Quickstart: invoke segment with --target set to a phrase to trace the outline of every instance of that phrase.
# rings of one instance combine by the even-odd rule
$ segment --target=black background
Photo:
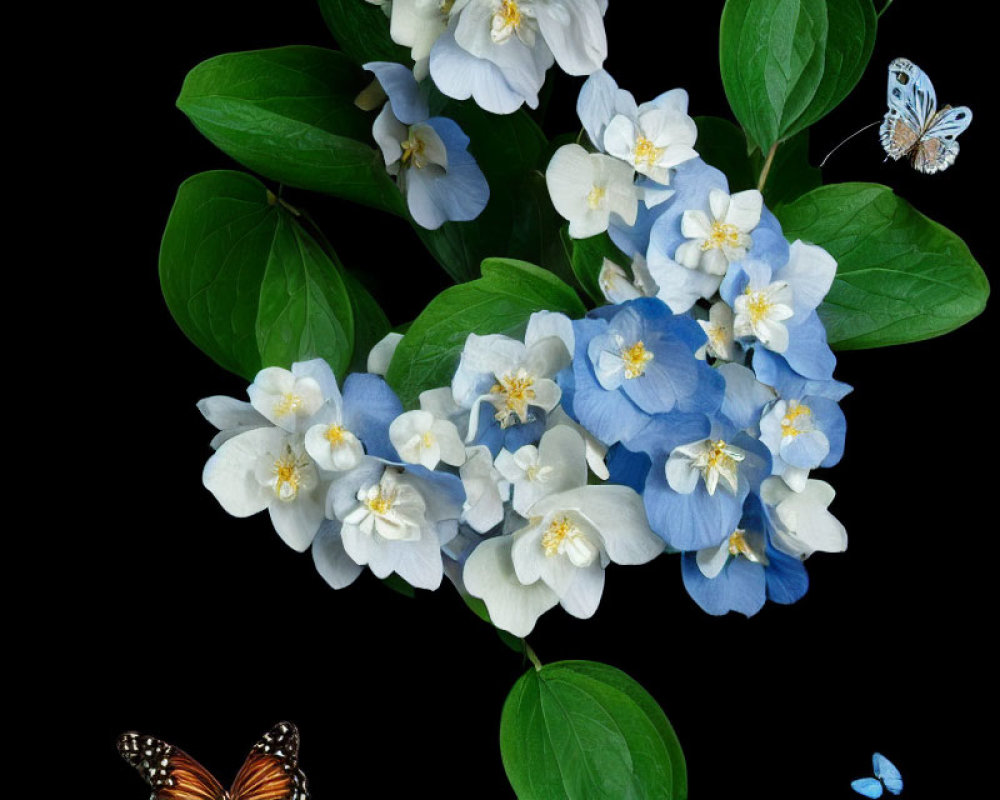
[[[172,321],[159,294],[156,265],[159,238],[179,181],[201,170],[238,167],[201,137],[172,105],[187,69],[218,53],[289,44],[334,45],[314,4],[175,0],[150,17],[126,19],[97,10],[95,33],[106,40],[88,56],[105,81],[79,91],[99,150],[88,153],[90,180],[102,199],[82,198],[107,253],[88,285],[98,306],[85,323],[100,341],[83,379],[94,436],[76,518],[66,533],[86,548],[71,567],[81,583],[67,591],[60,632],[44,634],[77,734],[94,752],[105,798],[145,798],[147,789],[114,752],[114,739],[124,729],[146,731],[183,747],[228,783],[257,736],[279,719],[293,719],[302,729],[302,761],[317,800],[345,797],[511,798],[498,751],[498,725],[504,697],[525,666],[449,589],[405,599],[366,575],[346,591],[329,590],[305,557],[282,545],[264,514],[246,521],[228,517],[199,482],[213,430],[194,409],[197,399],[217,393],[244,398],[245,381],[223,372],[192,346]],[[849,529],[850,549],[843,555],[818,555],[808,562],[812,586],[792,608],[770,605],[754,618],[707,616],[685,595],[676,558],[665,557],[641,568],[611,568],[600,610],[584,622],[555,609],[542,618],[530,640],[543,661],[590,659],[615,664],[644,685],[664,707],[686,749],[692,798],[850,798],[850,780],[869,774],[871,752],[879,749],[899,766],[906,782],[904,797],[980,796],[974,793],[931,791],[943,782],[974,787],[989,766],[969,771],[991,739],[971,726],[993,701],[995,531],[990,494],[996,493],[995,395],[987,387],[996,350],[991,313],[939,340],[884,350],[841,354],[837,375],[857,388],[843,403],[850,427],[842,465],[819,474],[839,491],[833,510]],[[824,171],[825,181],[866,180],[888,184],[923,212],[961,234],[990,274],[997,232],[991,78],[979,68],[988,44],[977,20],[941,15],[948,4],[898,1],[883,18],[872,63],[852,96],[813,130],[814,164],[843,137],[884,114],[885,66],[896,55],[913,59],[932,76],[941,103],[969,104],[976,114],[955,166],[939,176],[918,175],[904,164],[884,163],[875,129],[845,145]],[[689,89],[692,114],[728,115],[717,64],[719,2],[672,4],[613,0],[607,18],[611,55],[605,67],[642,102],[675,85]],[[396,323],[409,319],[448,282],[405,223],[337,201],[287,189],[290,202],[311,209],[348,266],[377,275],[376,294]],[[572,109],[581,80],[560,76],[545,128],[550,136],[579,128]]]

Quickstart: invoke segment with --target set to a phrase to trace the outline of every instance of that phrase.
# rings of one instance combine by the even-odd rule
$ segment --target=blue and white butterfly
[[[896,160],[908,155],[914,168],[928,174],[942,171],[954,163],[959,151],[957,136],[967,129],[972,119],[972,111],[966,106],[954,108],[946,106],[938,110],[936,95],[930,80],[924,72],[907,59],[897,58],[889,66],[887,98],[889,109],[880,128],[881,142],[889,158]]]
[[[859,779],[852,782],[851,786],[854,791],[868,798],[880,798],[883,793],[883,787],[894,795],[899,795],[904,787],[900,771],[884,756],[877,752],[873,756],[873,770],[876,777]]]

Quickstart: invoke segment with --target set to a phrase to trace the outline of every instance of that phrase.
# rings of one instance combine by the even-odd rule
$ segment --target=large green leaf
[[[396,350],[386,377],[407,408],[415,405],[421,391],[450,384],[466,339],[470,333],[485,334],[498,333],[520,338],[531,314],[540,310],[561,311],[573,317],[582,316],[586,310],[573,290],[550,272],[530,264],[508,259],[488,259],[482,263],[482,278],[446,289],[434,299],[414,321]]]
[[[351,301],[339,272],[318,243],[287,214],[281,213],[279,217],[262,282],[256,328],[261,364],[287,366],[294,362],[321,357],[327,360],[336,375],[344,376],[351,358],[354,342],[354,327]]]
[[[755,145],[765,152],[774,144],[791,136],[817,121],[838,105],[857,83],[867,64],[873,49],[877,22],[872,0],[727,0],[720,28],[720,62],[725,91],[735,115]]]
[[[209,140],[241,164],[264,176],[287,185],[328,193],[399,214],[405,214],[404,202],[392,179],[387,175],[381,155],[370,144],[371,117],[353,105],[354,98],[366,82],[366,75],[343,54],[317,47],[295,46],[217,56],[196,66],[186,77],[177,105]]]
[[[342,51],[359,64],[375,61],[389,61],[407,64],[412,63],[407,49],[394,43],[389,35],[389,20],[380,8],[363,0],[319,0],[319,6],[324,20]]]
[[[949,230],[924,216],[884,185],[864,183],[843,183],[818,188],[777,211],[786,236],[821,245],[838,260],[837,278],[820,311],[831,345],[840,350],[878,347],[926,339],[949,332],[976,317],[983,310],[990,291],[986,276],[963,241]]]
[[[730,193],[757,187],[764,160],[759,149],[748,155],[745,135],[736,125],[722,118],[704,116],[695,118],[699,130],[698,149],[705,162],[723,171],[727,176]],[[765,201],[772,210],[780,204],[789,202],[822,184],[821,171],[809,164],[809,133],[805,129],[781,145],[777,150],[763,190]]]
[[[505,701],[501,722],[501,753],[508,778],[520,800],[552,800],[556,798],[599,800],[683,800],[687,795],[686,769],[681,748],[667,718],[652,697],[625,673],[606,665],[592,662],[569,661],[547,665],[538,670],[532,669],[520,678]]]
[[[350,302],[337,267],[259,180],[241,172],[219,171],[195,175],[181,185],[164,233],[159,260],[160,281],[167,305],[178,324],[192,342],[224,368],[250,379],[265,365],[289,366],[292,362],[315,356],[326,358],[338,375],[343,375],[354,339]]]

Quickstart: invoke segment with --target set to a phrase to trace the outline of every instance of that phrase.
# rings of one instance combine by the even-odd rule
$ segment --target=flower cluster
[[[415,63],[412,73],[401,65],[377,61],[365,66],[375,74],[380,90],[365,90],[357,104],[372,110],[385,95],[389,100],[376,121],[372,132],[383,154],[388,172],[397,178],[415,222],[426,229],[438,229],[444,222],[474,220],[486,206],[490,188],[468,150],[469,139],[452,119],[430,116],[427,104],[428,80],[445,96],[460,100],[471,98],[484,110],[502,115],[515,112],[525,104],[536,109],[547,71],[555,61],[570,75],[591,75],[600,69],[608,53],[603,19],[608,0],[367,0],[382,7],[389,17],[392,40],[409,48]]]
[[[267,509],[278,535],[297,551],[311,547],[317,569],[331,587],[346,587],[368,566],[380,579],[394,573],[415,587],[435,590],[446,574],[463,594],[483,599],[494,624],[521,637],[555,604],[581,619],[596,613],[608,564],[642,565],[664,552],[679,553],[683,583],[694,601],[709,613],[756,613],[767,599],[787,604],[804,595],[808,582],[803,560],[814,552],[844,551],[847,533],[828,510],[835,492],[810,471],[836,464],[843,452],[846,424],[838,402],[851,388],[833,379],[835,360],[816,310],[831,285],[837,265],[823,249],[800,241],[788,244],[757,190],[730,194],[725,175],[702,162],[693,148],[698,134],[680,89],[640,106],[603,71],[589,78],[580,96],[579,113],[596,152],[571,144],[554,154],[547,177],[554,204],[569,220],[571,236],[589,236],[606,229],[632,261],[630,272],[607,259],[598,280],[608,302],[579,320],[548,311],[531,315],[522,338],[469,334],[450,385],[422,392],[417,409],[406,410],[383,377],[402,336],[392,333],[371,351],[367,373],[347,375],[341,386],[321,359],[261,370],[249,390],[250,403],[219,397],[202,400],[201,411],[219,430],[203,481],[229,513],[242,517]],[[370,64],[390,99],[375,128],[387,162],[419,169],[408,181],[414,217],[434,206],[425,199],[475,182],[476,164],[462,161],[466,143],[448,121],[430,117],[411,73],[396,64]],[[425,181],[420,169],[446,165],[448,169]],[[392,16],[415,5],[396,0]]]

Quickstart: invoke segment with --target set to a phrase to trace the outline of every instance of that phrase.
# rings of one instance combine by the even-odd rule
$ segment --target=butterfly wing
[[[923,135],[911,154],[913,166],[919,171],[929,174],[944,170],[954,162],[959,151],[959,145],[956,139],[971,124],[972,112],[965,106],[956,108],[947,107],[938,112],[928,129]]]
[[[854,791],[873,800],[882,796],[883,792],[882,784],[875,778],[865,778],[852,781],[851,786]]]
[[[887,91],[888,109],[880,130],[881,142],[889,158],[896,160],[910,153],[919,142],[936,114],[936,96],[932,84],[924,72],[907,59],[898,58],[890,62]]]
[[[885,788],[894,795],[898,795],[902,791],[903,785],[901,774],[894,764],[878,752],[873,755],[873,766],[874,774],[885,784]]]
[[[132,732],[123,734],[117,742],[119,752],[126,761],[137,770],[153,790],[152,800],[228,800],[228,796],[223,788],[207,770],[181,750],[158,739]]]
[[[275,726],[257,742],[234,781],[231,791],[231,800],[309,800],[306,777],[298,767],[299,735],[295,724],[283,722]]]

